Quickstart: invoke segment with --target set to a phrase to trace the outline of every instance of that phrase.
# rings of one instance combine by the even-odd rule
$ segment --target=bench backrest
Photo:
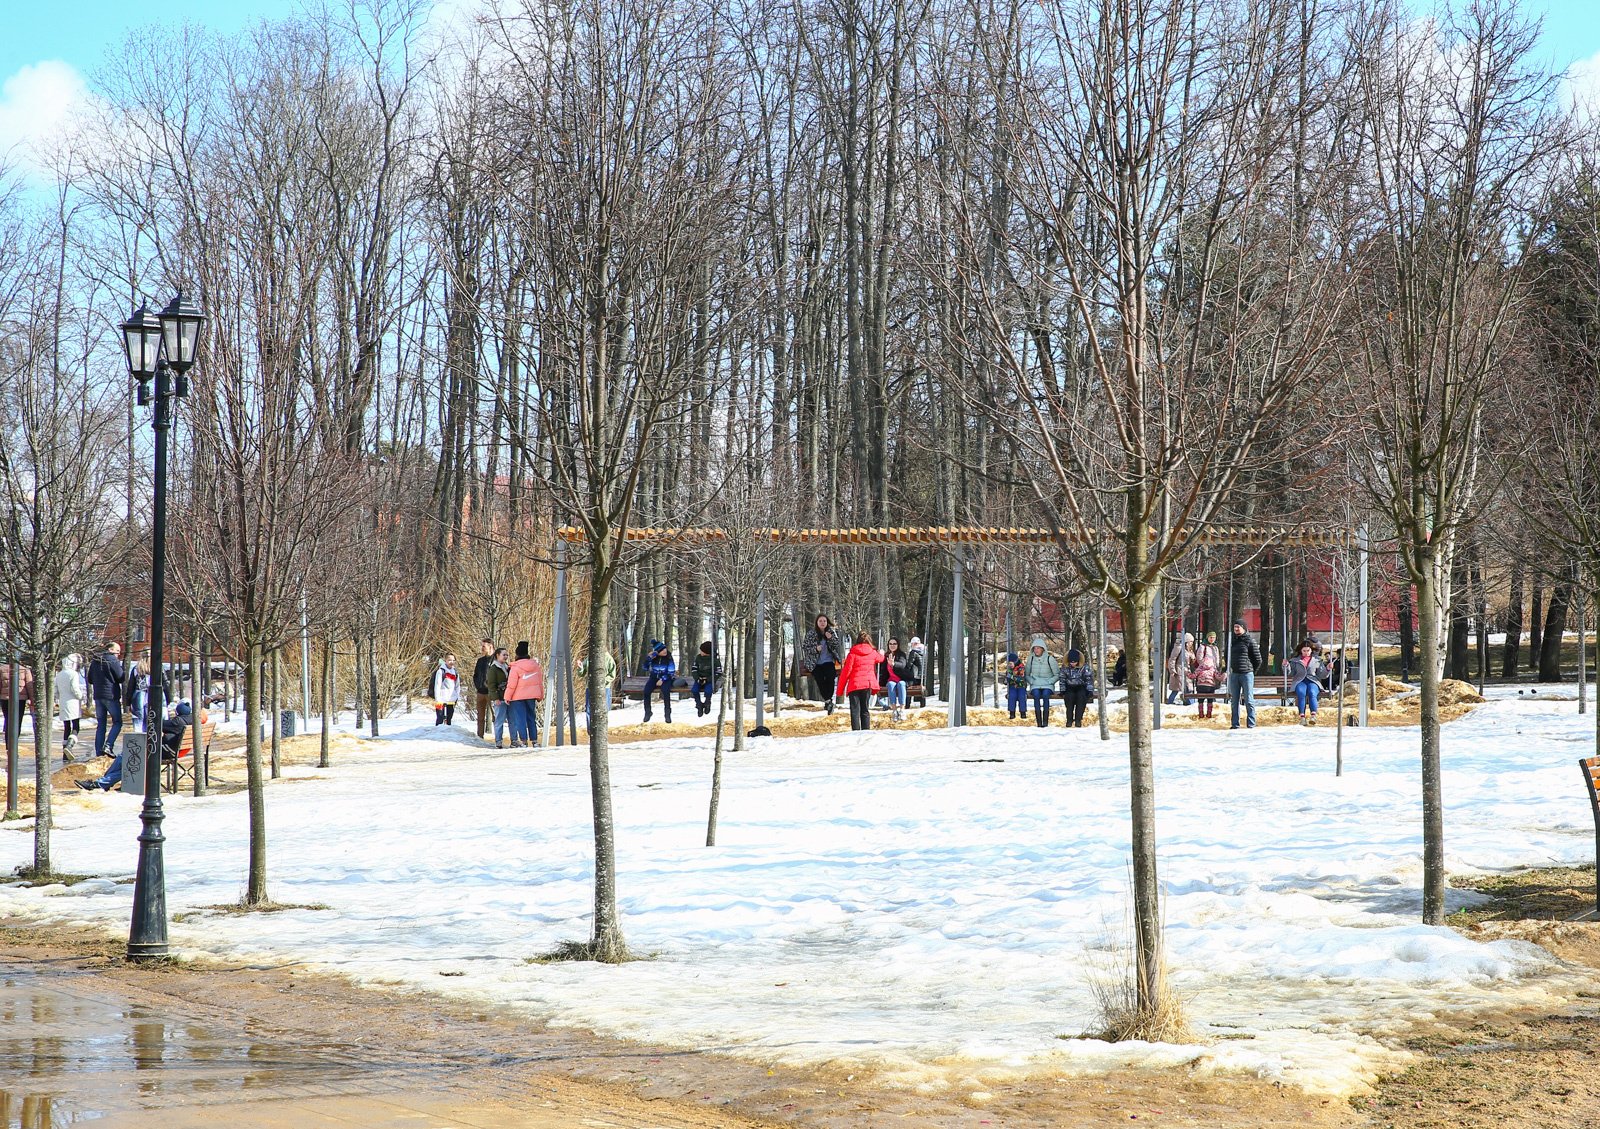
[[[215,721],[206,721],[201,724],[201,733],[202,747],[209,747],[215,735],[216,725]],[[192,753],[194,728],[190,726],[185,728],[185,736],[178,748],[177,752],[180,756],[186,753]]]
[[[1597,819],[1597,827],[1600,827],[1600,757],[1592,757],[1579,759],[1580,769],[1582,770],[1589,797]]]

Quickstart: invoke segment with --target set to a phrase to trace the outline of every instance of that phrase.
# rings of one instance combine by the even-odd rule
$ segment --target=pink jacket
[[[509,668],[503,700],[507,702],[521,700],[536,700],[544,698],[543,670],[537,659],[530,658],[515,660]]]

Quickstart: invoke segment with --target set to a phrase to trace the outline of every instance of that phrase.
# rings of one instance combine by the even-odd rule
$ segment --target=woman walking
[[[819,695],[825,704],[825,709],[830,715],[834,709],[836,681],[846,657],[846,649],[830,618],[824,614],[818,614],[803,640],[802,649],[804,661],[817,686]]]
[[[56,674],[54,682],[55,698],[63,728],[64,763],[73,763],[73,754],[81,724],[84,702],[88,696],[85,680],[79,669],[78,655],[70,654],[62,659],[60,671]]]
[[[1201,696],[1197,698],[1197,717],[1210,719],[1214,714],[1215,700],[1223,681],[1221,654],[1215,631],[1207,631],[1205,642],[1195,649],[1193,676],[1196,691]]]
[[[889,638],[883,657],[877,668],[878,685],[886,688],[888,705],[894,722],[902,720],[906,701],[907,674],[909,667],[907,654],[900,649],[897,638]]]
[[[1289,661],[1286,675],[1295,695],[1300,725],[1316,725],[1321,688],[1321,681],[1324,671],[1322,661],[1316,657],[1314,644],[1308,641],[1301,644],[1298,654]]]
[[[1054,656],[1049,654],[1043,636],[1037,636],[1033,641],[1031,652],[1025,666],[1025,675],[1033,702],[1036,725],[1041,728],[1047,727],[1052,693],[1060,674],[1060,667]]]
[[[870,700],[878,688],[877,669],[884,657],[875,647],[872,638],[867,632],[861,632],[844,659],[838,678],[837,696],[849,698],[852,730],[870,730]]]

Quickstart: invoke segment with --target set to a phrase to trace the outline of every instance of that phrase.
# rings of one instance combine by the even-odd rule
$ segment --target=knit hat
[[[914,649],[923,646],[920,637],[912,636],[909,646]]]
[[[1076,647],[1068,650],[1067,661],[1073,665],[1082,661],[1082,653]]]
[[[1017,652],[1011,651],[1013,652],[1007,652],[1006,657],[1006,661],[1012,663],[1019,661],[1019,656]]]
[[[1243,629],[1248,630],[1247,626],[1242,619],[1237,619],[1233,622],[1233,626]]]

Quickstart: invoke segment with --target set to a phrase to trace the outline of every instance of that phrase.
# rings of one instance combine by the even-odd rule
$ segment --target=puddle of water
[[[189,1019],[164,1017],[115,997],[114,973],[43,972],[12,970],[0,982],[0,1129],[54,1129],[91,1122],[119,1110],[154,1105],[161,1101],[208,1100],[314,1084],[321,1086],[368,1081],[386,1073],[386,1065],[357,1057],[342,1046],[253,1037],[247,1032],[215,1030]]]

